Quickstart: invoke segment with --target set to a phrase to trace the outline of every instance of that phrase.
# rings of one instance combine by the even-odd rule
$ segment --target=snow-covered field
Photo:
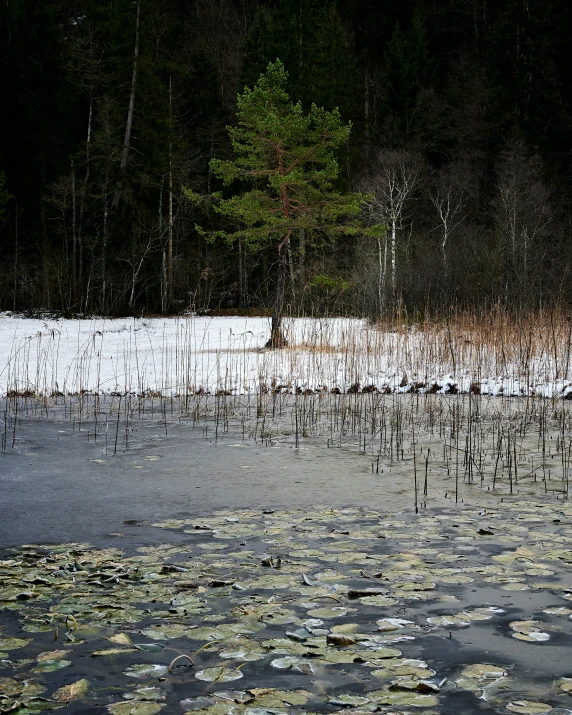
[[[182,394],[199,391],[244,394],[265,387],[289,392],[324,389],[345,392],[366,388],[389,392],[471,390],[482,394],[533,395],[564,397],[572,394],[572,381],[567,379],[568,358],[565,372],[558,368],[559,355],[539,343],[524,358],[504,345],[502,351],[444,330],[383,332],[358,319],[290,319],[285,322],[289,347],[275,351],[263,349],[271,331],[269,318],[218,318],[42,320],[0,313],[0,393],[30,393],[37,394],[99,392]]]

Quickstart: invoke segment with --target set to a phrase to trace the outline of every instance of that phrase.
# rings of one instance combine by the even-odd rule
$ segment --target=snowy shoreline
[[[240,395],[264,390],[295,394],[322,392],[354,393],[358,392],[468,394],[526,396],[572,399],[572,380],[558,378],[558,357],[540,348],[525,360],[500,358],[497,352],[457,336],[455,345],[443,329],[427,333],[413,329],[400,332],[381,332],[362,319],[340,318],[316,319],[309,318],[289,319],[284,322],[290,347],[275,351],[263,349],[271,331],[268,318],[199,318],[123,319],[45,320],[0,313],[0,395],[48,396],[55,394],[125,394],[170,396],[197,393]]]

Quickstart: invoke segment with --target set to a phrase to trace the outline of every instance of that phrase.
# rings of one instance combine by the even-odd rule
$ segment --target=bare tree
[[[461,165],[454,164],[447,167],[436,176],[429,193],[430,200],[437,214],[439,222],[438,227],[440,234],[440,244],[443,260],[443,265],[445,273],[445,278],[448,278],[449,270],[447,252],[450,237],[452,233],[465,219],[465,211],[467,196],[466,177],[468,168]]]
[[[522,140],[512,140],[500,155],[497,173],[497,194],[493,204],[495,220],[500,239],[503,261],[503,276],[505,295],[508,296],[512,282],[518,290],[521,300],[530,287],[531,269],[536,265],[544,250],[543,239],[547,237],[553,215],[550,203],[550,192],[543,180],[541,163],[539,157],[529,154]]]
[[[391,261],[391,286],[392,294],[395,298],[397,291],[397,235],[411,220],[406,210],[411,201],[415,198],[415,191],[418,185],[422,169],[422,161],[418,155],[404,150],[383,150],[378,156],[373,173],[362,182],[362,189],[372,194],[368,204],[369,211],[374,222],[381,222],[387,225],[388,230],[383,237],[378,239],[378,290],[379,310],[384,311],[387,287],[388,253]]]
[[[136,290],[140,274],[145,261],[159,240],[157,233],[157,227],[154,225],[149,226],[141,225],[135,230],[128,255],[121,259],[130,266],[130,292],[128,305],[131,310],[135,309],[136,294]]]

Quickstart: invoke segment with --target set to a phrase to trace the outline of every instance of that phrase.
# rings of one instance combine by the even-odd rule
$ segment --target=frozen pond
[[[571,402],[548,399],[451,395],[261,391],[243,395],[67,395],[10,397],[4,400],[0,481],[2,508],[0,534],[0,709],[28,714],[65,706],[70,713],[146,714],[196,712],[212,715],[272,715],[314,713],[521,713],[572,713],[569,653],[572,646],[572,510],[569,504]]]

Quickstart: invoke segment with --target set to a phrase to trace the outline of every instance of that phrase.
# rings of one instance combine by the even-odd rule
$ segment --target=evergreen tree
[[[293,99],[301,101],[303,108],[308,110],[313,102],[329,110],[338,108],[342,117],[346,120],[359,116],[360,92],[360,82],[354,60],[351,38],[341,21],[335,1],[323,2],[317,0],[286,0],[272,10],[263,8],[258,12],[246,41],[243,62],[243,81],[248,86],[253,86],[268,64],[280,58],[289,74],[289,84]]]
[[[405,140],[410,139],[415,120],[415,114],[419,93],[429,82],[432,71],[432,64],[429,57],[427,39],[425,29],[420,18],[416,13],[407,31],[403,32],[397,23],[387,47],[384,60],[385,88],[385,109],[387,114],[393,116],[398,126],[398,131]]]
[[[364,197],[360,194],[342,194],[334,187],[340,171],[335,153],[349,140],[351,125],[343,123],[337,110],[329,112],[313,104],[309,112],[305,114],[300,102],[294,103],[287,93],[287,73],[282,63],[278,60],[270,64],[253,89],[246,89],[238,97],[238,127],[228,129],[236,158],[229,160],[212,159],[210,169],[227,187],[241,181],[248,185],[246,190],[224,199],[220,193],[215,209],[226,221],[230,228],[213,232],[211,238],[222,238],[231,242],[240,238],[256,251],[269,244],[276,253],[279,267],[269,347],[280,347],[286,344],[281,328],[287,265],[287,246],[292,236],[303,230],[316,241],[332,240],[341,235],[361,235],[380,236],[384,230],[379,224],[365,229],[359,219]],[[198,198],[191,190],[186,192],[191,200]]]

